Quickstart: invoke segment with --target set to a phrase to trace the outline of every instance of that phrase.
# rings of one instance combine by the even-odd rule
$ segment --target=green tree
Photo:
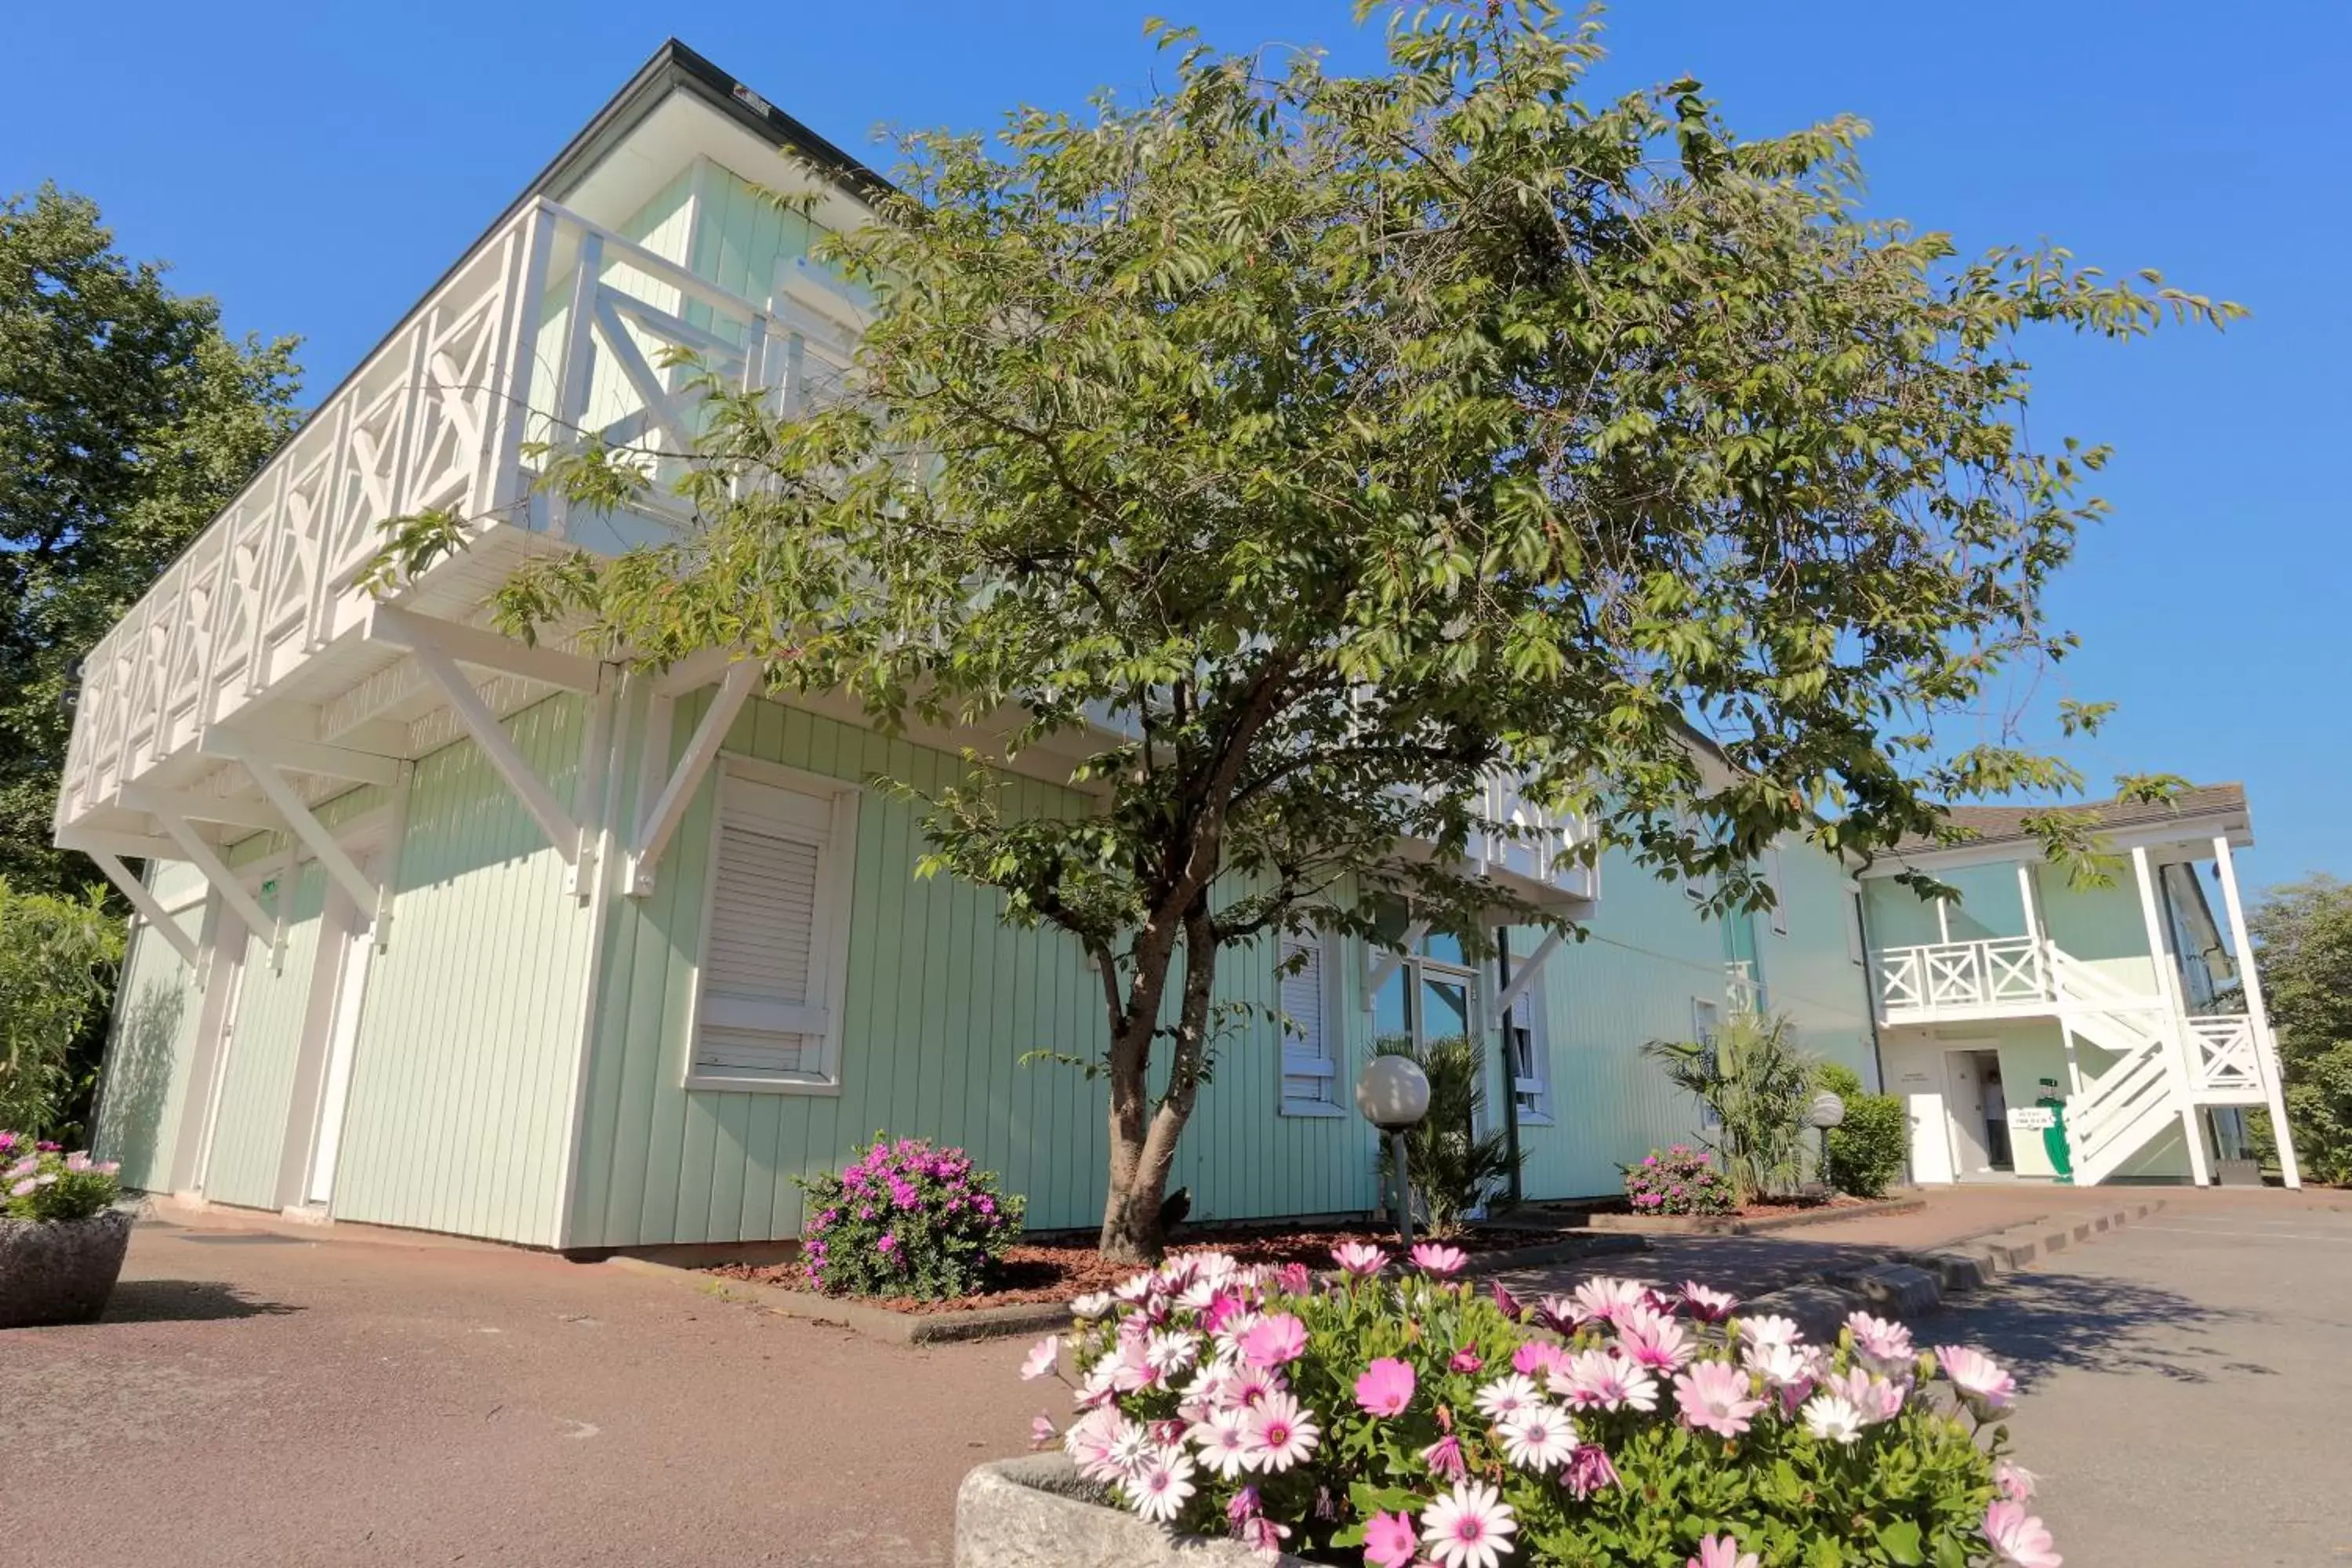
[[[1341,77],[1312,51],[1228,56],[1160,27],[1174,61],[1162,90],[1078,116],[1022,109],[998,135],[914,134],[878,221],[824,241],[820,254],[876,298],[848,395],[786,412],[713,385],[704,450],[677,484],[702,521],[680,540],[606,563],[576,557],[519,576],[499,606],[511,629],[575,612],[630,656],[663,663],[712,644],[744,649],[777,693],[846,691],[877,721],[994,724],[998,751],[1076,743],[1091,812],[1046,819],[1013,812],[982,774],[929,796],[926,866],[1002,890],[1010,919],[1070,931],[1101,976],[1110,1129],[1105,1253],[1151,1256],[1167,1171],[1232,1015],[1212,1005],[1223,955],[1305,928],[1367,933],[1372,896],[1404,897],[1439,930],[1551,920],[1465,874],[1459,854],[1499,773],[1528,793],[1666,877],[1708,876],[1718,910],[1760,898],[1750,866],[1783,829],[1858,852],[1941,824],[1933,801],[2081,781],[2006,736],[1954,749],[1936,721],[1991,706],[2016,666],[2065,654],[2042,592],[2099,505],[2077,493],[2102,450],[2028,443],[2018,331],[2037,325],[2129,339],[2169,315],[2221,322],[2235,310],[2160,285],[2112,281],[2047,248],[1958,259],[1946,236],[1858,220],[1855,121],[1754,141],[1733,134],[1691,80],[1590,105],[1580,95],[1600,37],[1532,0],[1398,12],[1381,71]],[[644,454],[591,445],[551,464],[551,482],[584,505],[618,503],[649,481]],[[470,520],[424,516],[398,527],[382,566],[386,582],[462,543]],[[1690,726],[1706,729],[1738,771],[1710,786],[1694,759]]]
[[[2247,915],[2264,1001],[2277,1036],[2288,1117],[2300,1164],[2308,1177],[2338,1184],[2352,1184],[2352,884],[2325,874],[2270,889]]]
[[[294,423],[293,339],[230,341],[212,300],[173,294],[157,263],[126,261],[90,200],[49,187],[0,203],[0,872],[24,889],[60,891],[95,878],[89,867],[49,847],[50,825],[70,723],[69,702],[80,658],[275,450]]]
[[[16,891],[0,877],[0,1128],[39,1136],[68,1131],[72,1107],[87,1087],[77,1082],[75,1045],[103,1007],[122,948],[122,927],[103,908],[100,889],[94,888],[79,898]]]

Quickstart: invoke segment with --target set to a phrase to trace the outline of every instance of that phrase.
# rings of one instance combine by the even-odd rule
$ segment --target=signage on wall
[[[2011,1107],[2007,1111],[2008,1123],[2012,1130],[2022,1131],[2042,1131],[2055,1126],[2055,1113],[2051,1108],[2041,1106]]]

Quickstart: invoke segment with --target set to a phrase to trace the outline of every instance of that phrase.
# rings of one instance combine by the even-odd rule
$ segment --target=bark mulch
[[[917,1315],[970,1311],[997,1307],[1066,1302],[1076,1296],[1110,1289],[1138,1272],[1135,1265],[1109,1262],[1097,1256],[1090,1240],[1070,1239],[1019,1244],[1009,1248],[997,1289],[943,1300],[923,1300],[911,1298],[860,1298],[861,1305]],[[1332,1248],[1353,1241],[1397,1250],[1392,1231],[1343,1227],[1290,1230],[1240,1226],[1187,1226],[1171,1242],[1171,1253],[1217,1249],[1246,1264],[1299,1264],[1319,1269],[1330,1268]],[[1557,1226],[1480,1226],[1448,1242],[1474,1256],[1525,1247],[1560,1238]],[[804,1292],[818,1289],[797,1261],[769,1265],[719,1264],[704,1270],[713,1275]]]

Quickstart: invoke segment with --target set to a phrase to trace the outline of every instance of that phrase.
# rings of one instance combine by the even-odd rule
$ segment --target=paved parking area
[[[2042,1478],[2038,1505],[2074,1568],[2315,1568],[2352,1560],[2352,1194],[2168,1191],[2165,1209],[2126,1230],[2067,1251],[1999,1291],[1928,1321],[1927,1338],[1979,1343],[2017,1367],[2025,1388],[2012,1429],[2022,1461]]]
[[[972,1462],[1022,1450],[1032,1414],[1061,1402],[1015,1380],[1019,1342],[914,1349],[888,1346],[698,1294],[679,1281],[481,1246],[375,1233],[313,1235],[216,1214],[199,1228],[142,1225],[108,1320],[93,1326],[0,1334],[0,1403],[10,1434],[0,1465],[0,1558],[26,1563],[292,1564],[946,1564],[956,1483]],[[2024,1460],[2046,1476],[2044,1507],[2074,1568],[2352,1563],[2343,1413],[2352,1409],[2352,1196],[2170,1193],[2157,1216],[2067,1253],[1996,1298],[1931,1321],[1927,1339],[1976,1341],[2017,1362],[2029,1384],[2017,1429]],[[1941,1194],[1927,1211],[1766,1237],[1672,1243],[1645,1257],[1598,1260],[1607,1269],[1734,1285],[1810,1258],[1830,1263],[1878,1247],[1923,1245],[2116,1196],[2011,1190]]]

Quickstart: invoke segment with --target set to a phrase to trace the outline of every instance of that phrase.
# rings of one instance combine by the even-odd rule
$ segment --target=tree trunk
[[[1213,931],[1203,900],[1185,919],[1186,966],[1168,1088],[1155,1107],[1149,1100],[1150,1047],[1158,1025],[1158,1005],[1174,954],[1172,942],[1157,951],[1157,973],[1147,974],[1139,962],[1124,1005],[1114,1012],[1108,1121],[1110,1142],[1108,1184],[1097,1253],[1108,1260],[1142,1266],[1158,1262],[1166,1241],[1162,1217],[1167,1179],[1183,1130],[1192,1110],[1203,1063],[1216,956]],[[1149,1013],[1139,1005],[1147,994],[1154,1001]]]

